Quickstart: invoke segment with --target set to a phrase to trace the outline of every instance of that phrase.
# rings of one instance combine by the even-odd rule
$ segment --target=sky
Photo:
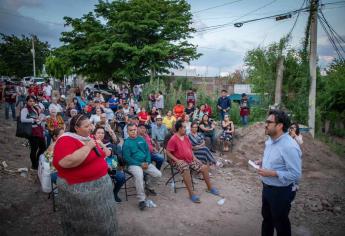
[[[173,72],[177,74],[195,76],[214,76],[225,75],[244,68],[244,58],[247,52],[258,47],[264,47],[274,42],[278,42],[281,37],[288,34],[296,20],[297,14],[288,19],[279,21],[272,19],[262,20],[244,24],[240,27],[234,27],[233,23],[279,14],[299,9],[305,0],[212,0],[188,0],[193,14],[193,27],[200,31],[195,33],[190,41],[198,46],[198,52],[204,54],[197,60],[193,61],[182,70]],[[63,16],[79,18],[93,9],[98,0],[0,0],[0,32],[6,34],[22,35],[35,34],[43,41],[47,41],[52,47],[57,47],[62,45],[59,40],[61,32],[69,30],[64,25]],[[320,0],[322,4],[331,3],[322,9],[327,20],[342,38],[345,39],[345,1],[335,0]],[[332,61],[336,54],[325,33],[319,23],[318,30],[318,43],[317,48],[319,67],[324,68]],[[309,12],[304,12],[300,14],[292,35],[290,43],[291,47],[300,48]],[[229,23],[228,27],[202,32],[202,28]]]

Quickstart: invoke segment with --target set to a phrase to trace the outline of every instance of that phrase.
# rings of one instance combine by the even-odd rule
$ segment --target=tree
[[[40,41],[34,34],[31,38],[24,35],[20,38],[14,35],[10,35],[0,34],[1,39],[0,42],[0,74],[5,75],[19,77],[19,78],[33,74],[33,61],[31,52],[32,46],[32,37],[35,44],[35,56],[36,68],[38,69],[42,68],[44,62],[46,57],[49,53],[49,43]]]
[[[341,60],[334,60],[327,71],[327,75],[319,79],[318,86],[319,87],[317,95],[317,102],[318,108],[321,113],[321,117],[322,121],[330,121],[333,129],[333,132],[336,131],[335,125],[342,123],[343,128],[345,125],[345,61]]]
[[[65,17],[66,25],[71,26],[71,31],[62,33],[61,41],[65,43],[66,55],[78,72],[88,77],[92,80],[105,81],[112,80],[116,82],[126,80],[134,84],[139,79],[154,77],[158,74],[165,73],[171,68],[183,68],[183,63],[188,63],[201,55],[196,52],[196,47],[187,41],[195,30],[191,27],[192,17],[189,4],[184,0],[118,0],[111,2],[100,1],[95,7],[94,12],[90,12],[81,18],[75,18]]]

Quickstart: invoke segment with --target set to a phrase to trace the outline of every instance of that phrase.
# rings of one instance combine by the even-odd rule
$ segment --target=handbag
[[[17,118],[17,122],[16,137],[24,138],[28,138],[32,136],[32,123],[25,123],[21,122],[20,117],[19,115]]]

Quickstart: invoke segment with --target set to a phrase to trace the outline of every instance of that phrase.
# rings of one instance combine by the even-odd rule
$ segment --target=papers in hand
[[[258,169],[261,167],[259,165],[255,164],[256,163],[251,160],[249,160],[248,162],[249,166],[250,164],[253,168]]]

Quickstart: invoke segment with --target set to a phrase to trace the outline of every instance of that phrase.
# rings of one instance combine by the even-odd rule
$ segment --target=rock
[[[325,199],[321,201],[323,207],[331,207],[332,206],[330,202],[326,199]]]
[[[335,206],[333,209],[334,213],[341,213],[342,210],[340,206]]]
[[[318,199],[314,199],[316,200],[308,200],[306,204],[306,206],[310,209],[315,212],[322,211],[323,209],[323,207],[321,201]]]

